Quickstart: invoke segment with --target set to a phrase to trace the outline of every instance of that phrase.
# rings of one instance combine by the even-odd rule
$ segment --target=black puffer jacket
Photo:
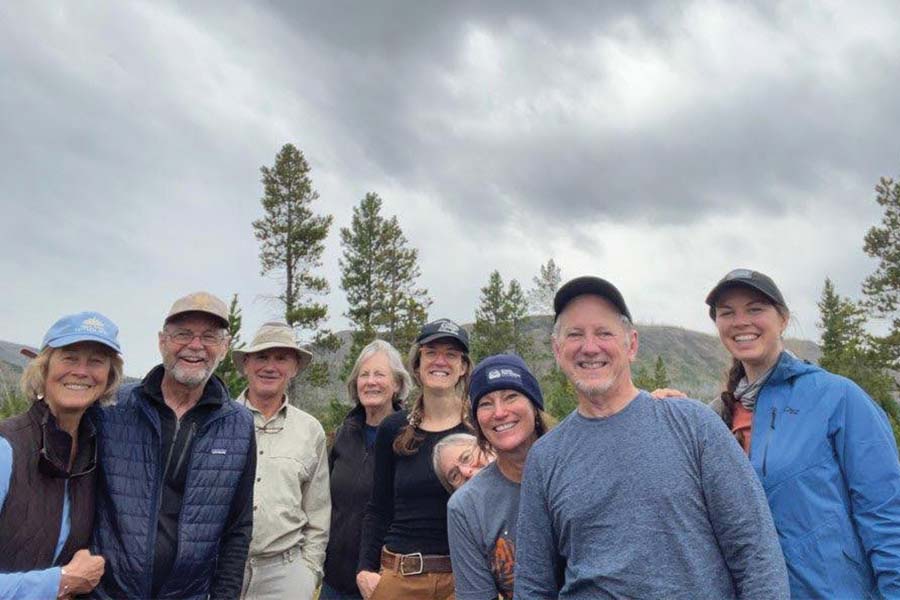
[[[356,583],[356,570],[360,543],[362,518],[372,490],[374,466],[374,454],[365,449],[365,411],[360,404],[351,410],[337,431],[329,456],[330,481],[332,505],[331,526],[324,568],[324,580],[336,589],[345,593],[359,593]]]

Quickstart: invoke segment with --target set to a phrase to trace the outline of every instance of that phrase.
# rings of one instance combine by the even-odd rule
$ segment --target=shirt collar
[[[255,423],[257,427],[264,427],[269,424],[277,425],[285,419],[287,415],[287,411],[288,399],[285,393],[281,405],[271,418],[266,420],[262,412],[250,403],[248,397],[248,391],[246,388],[237,400],[252,412]]]

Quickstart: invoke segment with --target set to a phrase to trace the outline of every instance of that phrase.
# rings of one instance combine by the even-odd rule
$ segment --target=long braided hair
[[[421,363],[421,344],[415,343],[411,349],[408,358],[409,371],[418,388],[418,392],[410,408],[408,416],[408,423],[401,428],[393,443],[393,450],[397,455],[408,456],[417,453],[425,437],[418,429],[424,417],[424,394],[419,374],[419,367]],[[468,389],[471,378],[472,364],[468,353],[461,347],[462,353],[462,359],[465,366],[465,372],[458,380],[456,386],[457,393],[462,399],[460,410],[461,421],[470,432],[474,432],[469,413]]]

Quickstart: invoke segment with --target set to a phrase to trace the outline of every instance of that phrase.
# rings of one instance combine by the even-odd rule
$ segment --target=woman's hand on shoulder
[[[687,398],[686,394],[677,389],[669,388],[659,388],[652,391],[651,394],[654,399],[679,398]]]

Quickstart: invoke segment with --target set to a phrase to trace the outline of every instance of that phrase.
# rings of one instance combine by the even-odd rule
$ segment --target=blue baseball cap
[[[122,353],[118,339],[118,327],[109,319],[100,313],[91,311],[86,311],[62,317],[52,325],[45,335],[40,347],[41,351],[48,347],[58,348],[85,341],[93,341],[104,345],[112,349],[117,353]],[[38,355],[32,350],[24,347],[20,353],[33,358]]]
[[[544,406],[542,393],[537,380],[531,372],[522,358],[514,354],[497,354],[484,359],[473,369],[469,390],[470,394],[472,418],[477,421],[477,406],[480,399],[487,394],[499,390],[515,390],[526,396],[538,410],[543,410]]]

